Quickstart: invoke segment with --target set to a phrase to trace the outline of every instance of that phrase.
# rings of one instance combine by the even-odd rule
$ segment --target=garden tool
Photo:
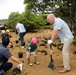
[[[49,68],[53,69],[54,67],[52,56],[52,43],[50,46],[50,62],[48,66],[48,68]]]

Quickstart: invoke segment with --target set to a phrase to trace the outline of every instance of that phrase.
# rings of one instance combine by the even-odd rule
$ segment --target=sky
[[[24,13],[25,5],[23,4],[24,0],[0,0],[0,19],[8,19],[8,15],[9,16],[11,12],[17,12],[17,11],[21,14],[23,11]]]

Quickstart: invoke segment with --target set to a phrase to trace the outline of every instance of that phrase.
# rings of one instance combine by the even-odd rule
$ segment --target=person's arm
[[[31,45],[29,42],[27,49],[28,52],[30,52],[31,48],[30,44]]]
[[[15,33],[18,34],[18,29],[15,29]]]
[[[19,64],[21,64],[21,61],[15,57],[13,56],[11,56],[10,59],[11,59],[15,62]]]
[[[11,59],[17,63],[18,63],[18,66],[16,67],[19,67],[21,72],[22,70],[22,64],[20,60],[13,56],[11,56],[10,59]]]
[[[17,30],[17,31],[19,35],[19,27]]]
[[[54,41],[58,34],[58,30],[54,30],[52,34],[51,40]]]
[[[17,23],[16,28],[15,32],[16,30],[16,34],[19,34],[19,28]]]
[[[57,36],[58,34],[58,30],[54,30],[52,34],[52,36],[50,40],[49,39],[47,43],[49,44],[53,43],[53,42]]]

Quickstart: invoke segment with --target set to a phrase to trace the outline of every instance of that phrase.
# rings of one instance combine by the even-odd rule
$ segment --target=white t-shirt
[[[17,23],[16,28],[17,29],[19,30],[19,33],[26,32],[26,30],[23,24],[19,23]]]
[[[59,18],[55,18],[55,21],[53,27],[54,30],[58,29],[58,35],[60,39],[61,43],[63,43],[69,39],[70,39],[74,38],[71,31],[68,26],[63,20]]]

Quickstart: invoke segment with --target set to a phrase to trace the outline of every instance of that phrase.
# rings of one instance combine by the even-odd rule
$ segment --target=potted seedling
[[[16,68],[13,69],[13,75],[21,75],[21,73],[20,69],[16,67]]]
[[[21,52],[21,47],[19,43],[19,49],[20,51],[18,53],[18,57],[21,58],[23,57],[23,52]]]
[[[16,45],[19,41],[17,40],[15,40]]]
[[[23,56],[23,52],[18,52],[19,59],[20,58],[24,57]]]

